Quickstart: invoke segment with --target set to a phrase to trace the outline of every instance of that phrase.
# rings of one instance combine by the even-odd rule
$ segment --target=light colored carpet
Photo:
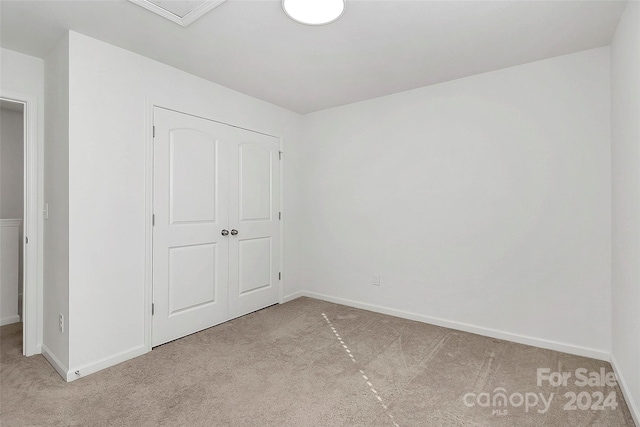
[[[307,298],[301,298],[282,305],[271,307],[156,348],[143,356],[70,383],[64,382],[42,356],[21,357],[21,324],[1,327],[0,372],[0,425],[13,426],[371,426],[634,426],[619,387],[576,387],[573,374],[567,386],[536,385],[537,367],[574,373],[579,367],[591,372],[612,371],[608,363],[451,330]],[[584,393],[580,404],[598,400],[597,392],[617,394],[617,408],[564,410],[567,392]],[[478,401],[484,405],[499,386],[514,403],[507,406],[478,406]],[[544,415],[542,401],[527,410],[516,393],[533,403],[532,393],[547,398],[553,391],[554,397]]]

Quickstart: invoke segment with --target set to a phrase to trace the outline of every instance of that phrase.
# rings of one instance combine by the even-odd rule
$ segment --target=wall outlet
[[[372,284],[375,286],[380,286],[380,275],[376,274],[374,274]]]
[[[59,331],[62,333],[64,333],[64,316],[63,314],[59,314]]]

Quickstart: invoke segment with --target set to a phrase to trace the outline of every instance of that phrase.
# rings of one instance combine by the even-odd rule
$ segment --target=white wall
[[[43,107],[44,89],[44,60],[7,49],[0,48],[1,78],[0,80],[2,89],[34,95],[38,97],[39,106]],[[45,124],[41,123],[42,129]]]
[[[27,95],[28,98],[35,99],[35,110],[37,117],[34,136],[37,144],[38,172],[39,178],[36,184],[38,195],[37,217],[35,221],[37,230],[31,230],[31,243],[37,246],[33,250],[37,259],[35,269],[32,264],[28,269],[35,279],[36,289],[31,289],[28,293],[36,301],[32,301],[35,313],[34,315],[28,314],[29,318],[34,320],[25,325],[28,330],[27,354],[39,353],[43,338],[43,268],[43,219],[42,212],[44,192],[42,176],[44,157],[44,60],[2,48],[0,52],[0,90],[4,93]]]
[[[69,291],[69,131],[69,40],[66,36],[45,59],[45,86],[46,92],[45,105],[46,111],[45,120],[46,138],[45,156],[45,198],[49,208],[49,218],[45,221],[44,262],[45,289],[44,324],[43,351],[58,371],[65,371],[69,365],[69,332],[70,326]],[[58,326],[58,314],[63,314],[65,321],[64,331],[60,332]]]
[[[0,113],[0,192],[1,196],[0,205],[0,219],[23,219],[24,205],[24,157],[23,112],[1,108]],[[19,228],[18,249],[19,258],[18,263],[18,294],[22,295],[23,268],[22,257],[23,244],[22,227]],[[19,309],[20,315],[22,311],[20,305]]]
[[[151,126],[147,108],[150,102],[278,136],[283,135],[287,126],[298,118],[297,114],[233,91],[141,56],[76,33],[70,32],[69,139],[69,229],[70,287],[69,293],[70,371],[80,370],[82,375],[145,351],[145,322],[149,307],[145,306],[144,293],[147,270],[145,251],[148,243],[145,224],[150,218],[145,201],[149,176],[145,175],[145,146]]]
[[[2,199],[0,203],[0,218],[17,218],[21,219],[23,215],[23,182],[24,164],[23,123],[23,117],[22,112],[1,108],[0,113],[0,190],[2,195]]]
[[[612,110],[612,166],[613,178],[612,209],[612,314],[612,352],[614,363],[627,391],[627,401],[634,414],[636,422],[640,424],[640,204],[640,3],[629,2],[617,29],[611,48],[612,76],[611,82]]]
[[[611,332],[610,279],[610,138],[609,47],[605,47],[497,71],[307,115],[299,132],[301,146],[287,152],[287,161],[297,163],[298,178],[305,189],[294,202],[303,206],[287,231],[288,265],[299,266],[288,274],[305,278],[306,290],[335,300],[382,307],[464,329],[603,358],[609,357]],[[372,286],[372,274],[381,274],[381,287]]]
[[[306,230],[314,225],[308,221],[308,210],[316,205],[309,206],[307,192],[307,178],[306,163],[300,161],[305,152],[305,130],[303,125],[303,119],[299,119],[296,123],[288,128],[285,137],[285,144],[283,158],[283,169],[282,173],[284,196],[284,212],[283,216],[284,232],[283,244],[284,250],[284,271],[283,275],[284,287],[284,295],[289,297],[309,288],[311,279],[311,260],[306,240]]]

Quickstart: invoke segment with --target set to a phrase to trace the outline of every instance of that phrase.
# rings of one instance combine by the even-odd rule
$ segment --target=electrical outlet
[[[374,274],[372,284],[375,286],[380,286],[380,275],[376,274]]]
[[[59,316],[59,331],[62,333],[64,333],[64,315],[60,313]]]

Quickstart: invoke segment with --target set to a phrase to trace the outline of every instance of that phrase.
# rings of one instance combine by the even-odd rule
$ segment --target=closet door
[[[231,128],[219,123],[163,109],[157,107],[154,111],[155,134],[154,141],[154,206],[155,224],[153,230],[153,301],[154,305],[152,346],[158,345],[228,320],[229,246],[230,236],[224,234],[229,225],[229,198],[228,141]]]
[[[229,241],[230,249],[230,264],[229,301],[230,317],[234,318],[279,302],[279,226],[279,191],[280,187],[279,142],[277,138],[245,130],[235,128],[231,130],[229,171],[230,177],[229,212],[229,226],[232,234]]]

